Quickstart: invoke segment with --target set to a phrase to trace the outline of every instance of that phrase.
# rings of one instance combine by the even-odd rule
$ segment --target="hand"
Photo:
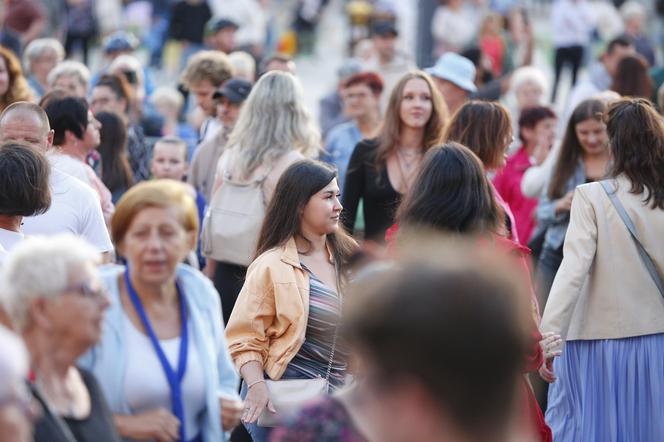
[[[566,212],[570,212],[574,193],[574,191],[570,191],[564,196],[556,201],[554,206],[556,215]]]
[[[542,349],[545,359],[551,359],[559,356],[562,352],[561,350],[562,340],[561,336],[551,332],[546,333],[542,334],[543,339],[539,342]]]
[[[244,410],[242,416],[242,423],[255,423],[266,407],[271,413],[277,413],[269,397],[269,392],[265,382],[260,382],[253,385],[249,388],[244,404]]]
[[[551,149],[550,138],[545,134],[543,135],[539,135],[532,155],[536,165],[541,165],[546,159]]]
[[[180,422],[174,415],[164,408],[159,408],[150,411],[133,415],[114,415],[114,421],[122,439],[145,440],[155,440],[158,442],[171,442],[179,439],[179,432]]]
[[[548,383],[552,383],[556,381],[556,378],[553,369],[553,358],[549,359],[546,359],[544,364],[539,368],[539,375],[544,381]]]
[[[539,372],[541,378],[550,384],[556,380],[553,370],[553,362],[554,358],[559,356],[562,352],[561,350],[562,340],[560,336],[551,332],[543,333],[543,338],[540,342],[541,347],[544,355],[545,363],[540,367]]]
[[[224,431],[229,431],[236,427],[239,423],[244,409],[244,403],[239,399],[224,396],[220,396],[220,404],[222,427]]]

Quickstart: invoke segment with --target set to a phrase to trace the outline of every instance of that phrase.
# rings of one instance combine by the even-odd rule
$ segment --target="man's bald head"
[[[2,144],[11,143],[25,144],[45,152],[52,146],[53,136],[50,126],[48,118],[44,110],[35,104],[27,102],[16,102],[6,108],[0,115],[0,141]]]

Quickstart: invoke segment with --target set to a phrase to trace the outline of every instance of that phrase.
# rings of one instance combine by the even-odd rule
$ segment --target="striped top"
[[[309,314],[305,336],[305,341],[299,351],[286,368],[292,369],[310,379],[326,376],[335,334],[341,318],[341,303],[337,292],[324,284],[320,279],[303,264],[301,264],[303,269],[310,275],[310,293]],[[331,391],[343,385],[346,372],[348,351],[340,343],[338,338],[329,380]]]

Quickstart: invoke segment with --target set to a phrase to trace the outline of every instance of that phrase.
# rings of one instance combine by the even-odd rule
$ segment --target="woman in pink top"
[[[521,181],[526,170],[532,166],[541,164],[546,157],[555,139],[556,133],[556,115],[549,107],[541,106],[535,106],[523,110],[519,118],[519,134],[522,144],[518,151],[509,157],[504,168],[498,172],[493,181],[496,190],[510,207],[515,218],[517,232],[522,244],[528,244],[536,224],[535,210],[538,203],[538,198],[528,198],[521,193]]]
[[[87,156],[100,144],[100,135],[99,131],[101,124],[94,117],[84,99],[70,96],[60,98],[52,98],[46,105],[44,109],[48,116],[51,127],[54,131],[53,143],[55,151],[51,156],[52,163],[55,168],[79,179],[90,186],[98,193],[105,220],[108,224],[114,212],[111,193],[87,162]]]
[[[505,165],[507,150],[513,140],[511,119],[506,108],[499,103],[473,100],[466,103],[455,113],[445,129],[444,142],[457,142],[467,147],[477,155],[483,164],[485,171],[490,172],[502,169]],[[505,213],[504,228],[501,233],[509,239],[517,243],[521,244],[516,226],[515,218],[508,203],[505,202],[499,193],[495,190],[494,197]]]

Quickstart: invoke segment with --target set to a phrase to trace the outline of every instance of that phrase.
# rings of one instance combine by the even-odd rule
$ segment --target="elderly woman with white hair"
[[[66,60],[57,64],[49,73],[47,79],[48,87],[49,91],[56,89],[61,89],[74,96],[87,99],[88,89],[90,78],[90,71],[85,65],[77,61],[70,60]]]
[[[543,106],[547,104],[549,82],[541,69],[533,66],[524,66],[515,70],[510,79],[509,88],[504,100],[504,104],[508,109],[512,118],[513,134],[520,134],[518,124],[520,115],[523,109],[534,107]],[[520,147],[524,140],[515,139],[511,145],[508,152],[513,153]]]
[[[64,59],[64,49],[61,43],[57,39],[51,38],[40,38],[34,40],[29,43],[24,52],[24,66],[28,82],[34,93],[36,100],[39,100],[46,92],[48,88],[48,75],[53,68]]]
[[[31,365],[31,388],[34,396],[43,408],[43,414],[35,424],[34,437],[36,442],[72,441],[119,442],[112,418],[101,389],[92,374],[75,366],[78,358],[100,339],[102,321],[109,302],[97,273],[98,252],[83,240],[71,235],[59,235],[48,239],[36,237],[25,240],[14,249],[4,264],[2,277],[3,289],[3,302],[16,329],[21,334],[30,355]]]

